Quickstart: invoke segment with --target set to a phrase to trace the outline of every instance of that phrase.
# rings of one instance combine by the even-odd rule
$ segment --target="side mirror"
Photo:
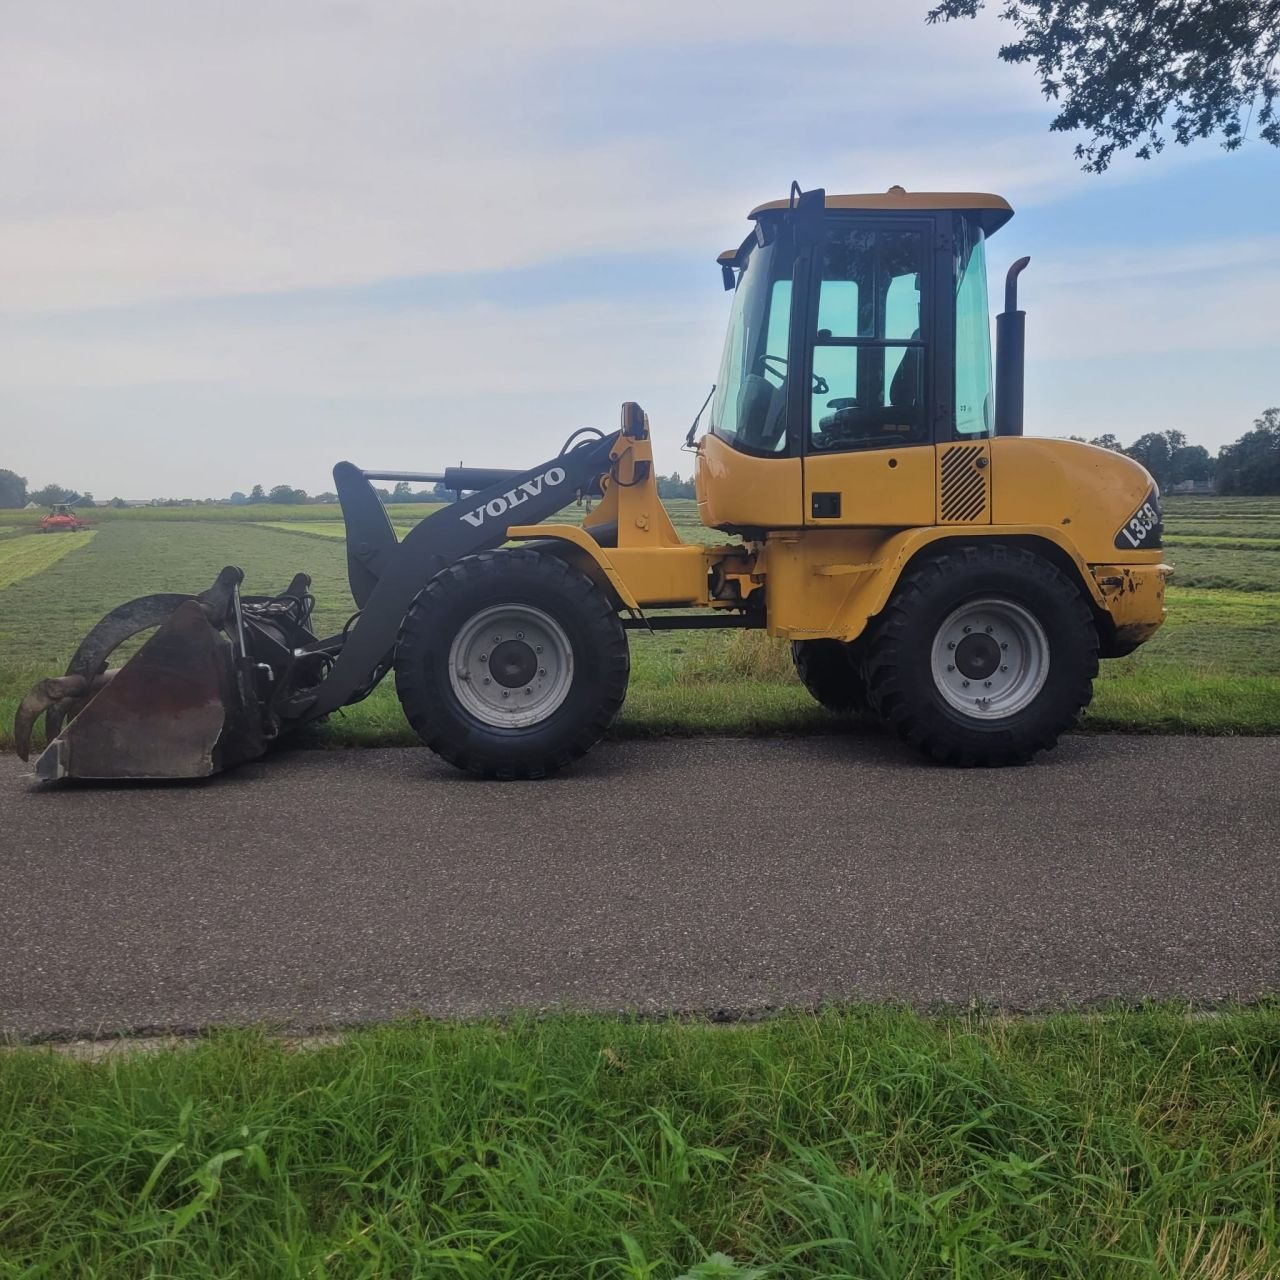
[[[723,287],[725,291],[733,291],[736,287],[736,277],[733,268],[727,264],[722,264],[721,267]]]
[[[819,188],[805,192],[801,191],[798,183],[792,182],[788,217],[792,220],[794,237],[797,247],[808,247],[818,244],[822,238],[825,215],[825,189]]]

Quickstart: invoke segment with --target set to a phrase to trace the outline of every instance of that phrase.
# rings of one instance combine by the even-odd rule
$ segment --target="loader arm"
[[[536,524],[566,506],[579,491],[590,489],[611,466],[611,452],[621,433],[616,432],[583,442],[554,458],[471,494],[427,516],[398,543],[376,494],[367,480],[362,481],[372,501],[378,505],[389,543],[365,500],[350,508],[348,493],[343,498],[349,536],[359,558],[350,561],[353,594],[362,608],[325,679],[305,701],[292,704],[300,720],[314,720],[366,695],[387,671],[401,622],[420,591],[437,572],[464,557],[502,545],[511,526]],[[343,462],[334,474],[348,491],[352,488],[350,471],[339,477],[339,468],[354,468]],[[360,555],[359,543],[367,544],[370,553]]]

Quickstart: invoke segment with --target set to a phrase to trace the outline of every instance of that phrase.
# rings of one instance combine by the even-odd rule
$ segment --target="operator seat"
[[[918,347],[908,347],[905,351],[891,380],[889,392],[889,404],[896,408],[917,409],[919,404],[921,359],[922,349]],[[912,335],[913,342],[919,339],[919,328]]]

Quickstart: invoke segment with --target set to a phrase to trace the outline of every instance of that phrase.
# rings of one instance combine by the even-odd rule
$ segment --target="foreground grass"
[[[0,1097],[7,1139],[0,1153],[0,1270],[11,1275],[122,1277],[149,1276],[715,1277],[1267,1277],[1280,1270],[1276,1154],[1280,1133],[1280,1009],[1259,1007],[1193,1020],[1174,1008],[1014,1023],[866,1008],[729,1028],[574,1016],[504,1025],[413,1024],[355,1032],[339,1044],[299,1052],[255,1033],[223,1034],[190,1050],[116,1056],[92,1065],[36,1049],[0,1054]]]

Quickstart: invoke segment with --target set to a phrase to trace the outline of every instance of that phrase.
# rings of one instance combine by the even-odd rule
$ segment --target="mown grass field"
[[[299,568],[313,575],[318,627],[336,631],[350,613],[342,532],[336,507],[159,508],[93,512],[94,535],[28,536],[30,513],[2,513],[14,534],[0,541],[0,741],[8,741],[15,702],[38,676],[62,670],[80,636],[108,609],[132,596],[158,590],[200,590],[229,562],[245,567],[251,592],[278,591]],[[1226,733],[1280,733],[1280,499],[1174,499],[1167,504],[1168,557],[1178,570],[1169,597],[1170,619],[1155,639],[1130,658],[1105,664],[1085,725],[1090,729]],[[633,676],[628,700],[616,732],[627,735],[721,732],[833,732],[845,726],[813,704],[795,679],[785,646],[756,633],[632,633]],[[389,680],[366,701],[317,730],[317,740],[331,745],[412,743]],[[668,504],[682,537],[714,540],[719,536],[699,525],[692,501]],[[432,508],[409,505],[389,509],[401,535]],[[5,568],[60,551],[63,557],[22,574]]]
[[[409,1024],[355,1032],[328,1047],[294,1049],[255,1032],[223,1034],[188,1050],[117,1055],[90,1065],[39,1049],[0,1053],[0,1274],[54,1277],[552,1277],[630,1280],[830,1280],[1150,1277],[1257,1280],[1280,1274],[1277,1151],[1280,1147],[1280,1008],[1265,1007],[1194,1018],[1178,1008],[1018,1022],[867,1008],[732,1027],[569,1017],[501,1024]]]
[[[0,590],[42,571],[65,555],[84,547],[95,536],[91,530],[74,533],[63,533],[25,537],[12,537],[0,542]]]

